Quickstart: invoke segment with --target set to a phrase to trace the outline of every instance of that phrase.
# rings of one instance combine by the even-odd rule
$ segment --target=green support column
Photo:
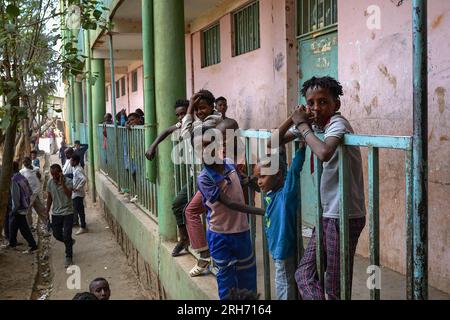
[[[92,101],[92,85],[91,80],[92,76],[91,69],[91,58],[90,35],[90,30],[84,30],[84,55],[87,56],[85,65],[87,74],[86,87],[86,102],[87,106],[88,132],[88,157],[89,163],[88,172],[89,188],[91,197],[93,202],[96,202],[95,184],[94,151],[93,140],[95,128],[93,124]]]
[[[70,89],[70,108],[71,124],[70,129],[71,134],[70,134],[72,143],[76,139],[75,135],[76,133],[76,129],[75,122],[76,124],[74,108],[75,110],[75,94],[74,85],[75,81],[73,76],[70,76],[69,82],[70,86],[69,91]]]
[[[154,45],[154,35],[153,12],[153,0],[149,0],[147,1],[142,1],[142,28],[143,50],[143,61],[144,83],[144,102],[145,124],[145,149],[147,150],[156,138],[156,116],[155,93]],[[151,182],[156,183],[156,161],[146,161],[146,176]]]
[[[72,99],[70,87],[66,86],[66,108],[65,112],[67,131],[68,135],[66,138],[66,142],[69,144],[73,142],[72,137],[72,118],[71,114],[72,106]]]
[[[158,133],[177,122],[172,106],[176,100],[186,96],[186,80],[184,25],[184,0],[154,0],[154,21],[155,85],[158,127]],[[163,239],[176,240],[176,223],[171,208],[174,192],[174,169],[171,159],[172,143],[169,138],[158,146],[158,169],[157,200],[159,233]]]
[[[76,129],[74,137],[76,141],[81,139],[80,133],[79,124],[83,122],[83,109],[82,98],[83,100],[82,93],[82,87],[81,82],[75,81],[74,82],[74,100],[73,98],[74,104],[73,108],[74,112],[74,125]]]
[[[98,129],[97,131],[98,124],[102,123],[106,111],[105,90],[105,63],[104,59],[91,59],[92,74],[97,77],[95,83],[92,87],[92,109],[93,131],[93,140],[94,162],[94,170],[99,170],[100,166],[99,157],[100,152],[99,149],[99,142]]]

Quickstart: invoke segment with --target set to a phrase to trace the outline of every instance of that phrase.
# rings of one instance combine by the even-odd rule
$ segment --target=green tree
[[[47,113],[49,100],[55,91],[57,83],[61,77],[66,80],[71,76],[83,76],[83,60],[76,47],[76,40],[68,28],[73,26],[74,18],[80,22],[80,26],[84,29],[106,28],[106,24],[102,14],[107,8],[101,7],[101,1],[95,0],[63,0],[59,3],[53,0],[0,0],[0,144],[3,148],[2,165],[0,176],[0,230],[2,230],[5,216],[12,173],[12,163],[15,151],[19,148],[18,157],[22,155],[21,148],[29,149],[29,139],[33,131],[39,135],[48,123]],[[56,45],[62,42],[61,50],[55,50]],[[67,21],[71,22],[68,27]]]

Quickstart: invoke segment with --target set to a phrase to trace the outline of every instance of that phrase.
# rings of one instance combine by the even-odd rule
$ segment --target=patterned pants
[[[324,257],[326,275],[325,280],[325,288],[329,300],[340,300],[340,259],[339,236],[339,219],[323,218],[323,230],[324,234],[323,239]],[[325,300],[325,293],[320,285],[316,265],[316,239],[314,230],[304,255],[295,273],[295,277],[299,291],[303,300]],[[365,225],[365,218],[349,219],[349,242],[350,270],[350,288],[353,272],[353,265],[354,257],[359,237]]]

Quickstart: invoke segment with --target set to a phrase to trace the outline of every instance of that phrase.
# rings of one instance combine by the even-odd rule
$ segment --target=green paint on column
[[[66,142],[70,144],[71,143],[73,142],[72,137],[72,118],[71,114],[72,104],[72,97],[70,87],[66,87],[66,107],[65,111],[66,123],[68,134],[66,138]]]
[[[93,133],[93,141],[94,163],[94,170],[98,170],[100,168],[99,155],[99,139],[98,132],[97,128],[99,124],[103,122],[104,115],[106,111],[105,90],[105,63],[104,59],[91,59],[92,75],[96,77],[95,83],[92,87],[92,111]]]
[[[95,192],[95,178],[94,155],[93,138],[95,128],[93,124],[92,101],[92,88],[91,59],[90,36],[89,30],[84,30],[84,55],[87,56],[85,65],[87,74],[86,87],[86,100],[87,108],[88,130],[88,157],[89,163],[88,172],[89,188],[92,200],[95,202],[96,201]]]
[[[154,0],[154,27],[155,77],[156,109],[158,124],[158,133],[177,122],[172,106],[176,100],[186,96],[186,80],[184,25],[184,0]],[[176,223],[171,208],[174,192],[174,171],[171,159],[172,143],[169,138],[158,146],[158,179],[157,188],[159,232],[163,239],[176,240]]]
[[[74,122],[76,130],[75,133],[75,137],[76,141],[81,139],[80,133],[79,124],[83,122],[83,111],[82,98],[83,100],[82,93],[82,87],[81,82],[75,81],[74,82],[74,104],[73,108],[74,112]]]
[[[149,148],[151,144],[156,138],[157,131],[156,128],[156,116],[155,93],[155,77],[154,54],[154,37],[153,4],[153,0],[149,0],[147,1],[142,1],[142,28],[143,50],[143,61],[144,83],[144,102],[145,124],[145,151]],[[150,161],[146,161],[146,176],[152,183],[156,183],[156,160]]]
[[[70,86],[70,112],[71,120],[70,124],[71,124],[70,128],[71,132],[71,141],[77,140],[76,135],[76,122],[74,108],[75,110],[75,94],[74,85],[75,81],[73,76],[71,76],[69,80]]]

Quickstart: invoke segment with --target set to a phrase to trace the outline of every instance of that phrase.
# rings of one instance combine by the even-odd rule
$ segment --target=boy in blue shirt
[[[207,210],[207,231],[206,236],[211,256],[218,268],[217,279],[220,300],[229,298],[229,293],[231,288],[244,289],[256,292],[256,262],[251,241],[247,213],[261,215],[265,214],[263,209],[248,206],[245,204],[243,192],[235,164],[228,158],[222,159],[223,152],[219,151],[212,156],[217,160],[212,164],[203,157],[204,150],[212,143],[205,138],[194,136],[193,143],[197,151],[201,151],[201,157],[204,166],[197,179],[198,188],[202,196],[203,202]],[[214,131],[214,138],[221,137],[222,133],[216,129],[209,129]],[[217,149],[222,148],[219,142]]]
[[[267,194],[264,199],[266,207],[266,211],[264,221],[264,227],[267,237],[269,250],[274,261],[275,269],[275,284],[277,300],[292,300],[296,299],[296,284],[294,276],[295,268],[296,221],[297,211],[300,201],[300,172],[304,163],[305,153],[305,147],[301,147],[296,153],[286,177],[284,177],[281,168],[274,174],[266,174],[262,169],[270,166],[270,162],[262,162],[255,166],[254,175],[258,180],[258,185],[261,191]],[[279,128],[279,136],[283,138],[287,131],[292,124],[292,119],[288,118]]]

